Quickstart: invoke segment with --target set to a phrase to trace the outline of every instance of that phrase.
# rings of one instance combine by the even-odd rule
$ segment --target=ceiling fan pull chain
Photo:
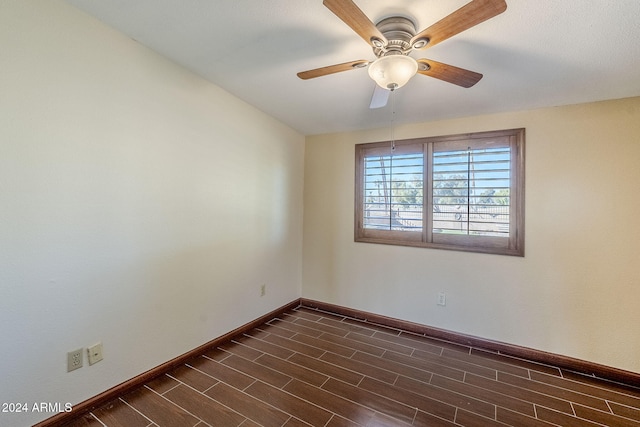
[[[391,89],[391,152],[393,153],[395,150],[395,137],[394,133],[395,111],[395,90]]]

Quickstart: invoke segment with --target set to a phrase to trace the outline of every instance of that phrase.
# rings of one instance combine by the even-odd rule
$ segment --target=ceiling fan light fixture
[[[383,89],[394,90],[403,86],[418,72],[418,63],[414,58],[403,55],[390,55],[381,57],[374,61],[369,67],[368,72],[371,78]]]

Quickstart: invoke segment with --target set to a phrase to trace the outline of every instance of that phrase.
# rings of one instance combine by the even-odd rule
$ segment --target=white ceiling
[[[374,85],[364,68],[304,81],[295,76],[297,72],[358,59],[375,60],[370,47],[319,0],[66,0],[70,3],[212,82],[306,135],[388,126],[391,119],[391,105],[377,110],[368,109]],[[570,104],[640,95],[640,0],[507,0],[508,8],[505,12],[429,49],[411,53],[416,58],[428,58],[485,74],[483,79],[472,88],[466,89],[418,74],[395,94],[396,123],[420,122],[481,114]],[[413,18],[419,31],[466,4],[468,0],[354,0],[373,23],[393,14]]]

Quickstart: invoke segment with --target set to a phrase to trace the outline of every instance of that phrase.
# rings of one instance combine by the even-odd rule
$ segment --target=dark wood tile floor
[[[305,308],[298,308],[221,346],[130,393],[74,421],[69,426],[171,427],[176,426],[240,426],[245,427],[262,426],[287,427],[310,426],[342,427],[351,426],[586,426],[640,426],[640,389],[589,378],[552,367],[479,350]]]

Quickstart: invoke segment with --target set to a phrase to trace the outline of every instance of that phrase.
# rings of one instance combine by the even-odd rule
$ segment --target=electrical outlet
[[[437,305],[444,306],[446,306],[446,293],[444,292],[440,292],[438,295]]]
[[[266,284],[262,284],[260,290],[260,296],[265,296],[266,294]]]
[[[67,373],[77,369],[81,368],[83,365],[83,349],[81,348],[67,353]]]
[[[99,342],[98,343],[92,346],[88,347],[87,352],[88,350],[88,360],[90,365],[92,365],[102,360],[103,360],[103,351],[102,344],[103,343]]]

